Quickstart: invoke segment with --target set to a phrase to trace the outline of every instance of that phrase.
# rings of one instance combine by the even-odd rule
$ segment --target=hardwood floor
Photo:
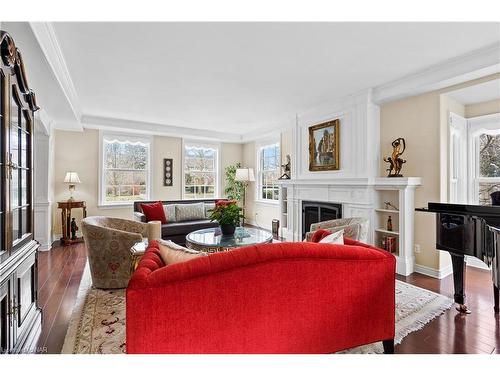
[[[74,304],[76,301],[77,293],[86,262],[86,250],[83,244],[76,244],[65,247],[57,246],[47,252],[40,252],[38,258],[39,266],[39,303],[43,310],[42,321],[42,330],[38,345],[48,353],[60,353],[71,316]]]
[[[396,353],[416,354],[425,353],[493,353],[500,354],[500,316],[493,311],[493,290],[490,272],[468,267],[466,290],[468,301],[468,306],[473,312],[469,315],[460,314],[453,308],[429,323],[421,330],[410,334],[395,349]],[[42,331],[38,347],[45,347],[47,353],[60,353],[62,347],[86,261],[86,252],[83,244],[77,244],[65,247],[57,246],[50,251],[39,253],[39,300],[43,310]],[[439,280],[416,273],[408,277],[397,276],[399,280],[451,297],[453,296],[452,276]]]

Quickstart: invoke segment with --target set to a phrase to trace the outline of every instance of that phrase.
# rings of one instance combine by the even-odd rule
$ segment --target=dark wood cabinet
[[[34,113],[39,109],[36,103],[34,94],[28,86],[25,70],[20,51],[16,47],[14,41],[8,33],[0,31],[0,213],[0,353],[25,353],[34,351],[41,328],[41,311],[37,304],[37,253],[39,245],[33,238],[33,155]]]

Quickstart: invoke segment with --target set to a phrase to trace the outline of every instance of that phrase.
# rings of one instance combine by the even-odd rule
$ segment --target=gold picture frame
[[[309,127],[309,171],[325,171],[340,170],[340,146],[339,119],[335,119]]]

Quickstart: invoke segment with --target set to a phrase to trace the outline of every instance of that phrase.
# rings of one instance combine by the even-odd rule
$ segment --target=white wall
[[[51,157],[51,153],[52,139],[37,117],[35,120],[35,129],[33,142],[34,158],[34,177],[34,222],[36,223],[34,233],[35,238],[40,244],[40,250],[47,250],[51,248],[52,240],[52,235],[51,231],[52,227],[52,184]]]
[[[334,178],[368,178],[378,176],[379,154],[379,108],[371,102],[371,92],[366,92],[329,103],[304,113],[298,114],[296,118],[283,125],[283,130],[274,136],[281,142],[281,161],[285,162],[287,153],[292,157],[292,179],[301,179],[328,180]],[[309,126],[339,118],[340,148],[340,171],[309,172]],[[251,184],[247,196],[247,218],[254,223],[256,219],[259,225],[270,229],[272,220],[280,218],[279,206],[271,203],[263,203],[255,199],[255,184]],[[245,143],[243,151],[243,158],[245,166],[255,168],[257,147],[261,141]]]
[[[299,113],[295,131],[294,149],[297,179],[361,178],[378,177],[379,143],[379,107],[373,104],[371,100],[371,93],[367,91],[362,93],[329,103],[315,109],[302,114]],[[323,171],[317,172],[309,171],[309,126],[339,118],[340,154],[340,169],[336,171]]]

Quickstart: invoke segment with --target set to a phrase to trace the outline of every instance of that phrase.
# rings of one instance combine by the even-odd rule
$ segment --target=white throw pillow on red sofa
[[[319,243],[341,244],[344,244],[344,230],[339,230],[341,231],[337,231],[323,238]]]

